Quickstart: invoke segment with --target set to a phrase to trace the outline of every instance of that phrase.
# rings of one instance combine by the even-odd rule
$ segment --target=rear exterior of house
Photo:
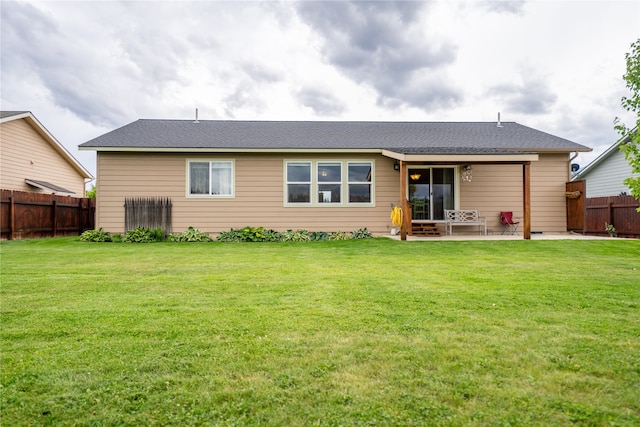
[[[172,231],[177,232],[192,226],[212,234],[249,225],[281,230],[302,228],[311,231],[350,231],[364,227],[376,234],[388,234],[391,227],[390,208],[421,197],[428,201],[421,218],[436,221],[444,232],[444,209],[476,209],[486,218],[489,231],[500,232],[499,211],[513,211],[516,218],[525,215],[525,209],[530,205],[531,230],[535,232],[566,232],[565,182],[569,180],[569,160],[571,151],[588,151],[586,147],[513,123],[505,123],[506,131],[494,124],[341,122],[202,122],[141,120],[85,143],[80,148],[97,150],[97,209],[96,226],[112,232],[125,232],[125,198],[146,197],[170,198],[172,205]],[[530,166],[530,178],[523,175],[523,165]],[[402,191],[401,176],[406,173],[406,191]]]
[[[84,197],[85,179],[92,178],[91,174],[74,159],[64,148],[39,122],[30,112],[24,111],[2,112],[0,124],[1,158],[0,171],[0,189],[40,193],[51,193]]]

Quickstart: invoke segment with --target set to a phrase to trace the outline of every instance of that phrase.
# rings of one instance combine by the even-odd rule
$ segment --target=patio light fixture
[[[461,177],[462,181],[465,182],[471,182],[472,178],[472,166],[470,165],[464,165],[462,170]]]
[[[400,165],[397,160],[394,163],[393,167],[395,171],[399,171],[400,169]]]

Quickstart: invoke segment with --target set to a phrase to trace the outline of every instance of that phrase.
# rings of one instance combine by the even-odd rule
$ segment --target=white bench
[[[447,233],[452,236],[452,227],[457,225],[466,226],[470,226],[477,225],[480,233],[484,228],[484,234],[487,235],[486,217],[481,217],[478,210],[445,210],[445,217],[447,228]]]

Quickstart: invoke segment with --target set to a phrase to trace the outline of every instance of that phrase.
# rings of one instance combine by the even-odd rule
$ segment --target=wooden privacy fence
[[[171,227],[172,219],[171,215],[172,205],[170,198],[150,198],[126,198],[124,206],[125,208],[125,232],[140,227],[146,227],[154,229],[160,227],[167,234],[171,234]]]
[[[614,226],[616,231],[620,237],[631,237],[640,238],[640,213],[636,210],[640,206],[640,202],[632,196],[626,195],[619,196],[588,198],[585,201],[585,214],[584,233],[595,235],[608,235],[605,226],[605,222]]]
[[[567,230],[584,234],[607,236],[608,232],[605,227],[605,222],[612,225],[620,237],[640,238],[640,212],[636,211],[640,205],[639,201],[632,196],[624,195],[605,197],[585,198],[586,182],[582,181],[566,182]]]
[[[0,238],[11,240],[15,239],[80,235],[83,231],[93,229],[95,225],[95,199],[18,191],[2,189],[0,193]]]
[[[586,181],[582,180],[581,181],[567,182],[565,191],[567,220],[567,231],[583,233],[584,229],[585,213],[585,203]]]

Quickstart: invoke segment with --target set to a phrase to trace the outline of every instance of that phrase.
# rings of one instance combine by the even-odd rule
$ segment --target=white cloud
[[[443,37],[438,38],[423,29],[423,16],[429,13],[432,3],[416,2],[355,2],[298,2],[298,11],[303,20],[315,30],[323,40],[321,51],[328,62],[359,84],[371,85],[377,92],[377,105],[394,109],[404,105],[427,109],[435,105],[449,105],[461,96],[439,71],[455,60],[456,48]]]
[[[94,153],[77,151],[77,144],[139,118],[192,118],[198,106],[201,119],[227,118],[240,119],[432,120],[493,121],[500,110],[504,121],[516,121],[598,149],[593,154],[579,157],[584,164],[617,139],[612,123],[615,116],[629,117],[618,103],[626,91],[622,77],[625,68],[624,55],[639,36],[640,4],[634,1],[574,1],[533,1],[429,2],[86,2],[1,2],[1,108],[5,110],[30,110],[89,170],[95,170]]]

